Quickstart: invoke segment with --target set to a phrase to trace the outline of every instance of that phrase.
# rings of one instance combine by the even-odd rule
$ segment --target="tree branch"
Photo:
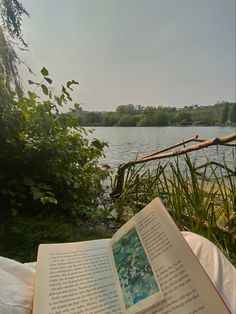
[[[135,160],[129,161],[128,163],[122,164],[118,167],[117,176],[117,182],[116,186],[114,190],[111,194],[111,197],[117,198],[121,195],[123,187],[124,178],[125,170],[129,167],[133,165],[139,164],[154,160],[167,158],[174,157],[186,154],[190,152],[206,148],[210,146],[217,145],[229,145],[228,143],[236,140],[236,131],[228,135],[207,140],[198,138],[198,136],[193,137],[186,140],[178,143],[167,148],[157,152],[150,155],[145,156]],[[166,151],[184,144],[191,142],[192,141],[196,141],[200,143],[198,143],[175,151],[167,152]],[[234,142],[230,144],[235,146]]]

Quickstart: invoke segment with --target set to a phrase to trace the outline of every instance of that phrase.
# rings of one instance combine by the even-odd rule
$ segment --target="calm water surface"
[[[172,145],[178,142],[193,136],[199,135],[199,137],[207,139],[226,135],[236,131],[234,127],[198,127],[193,127],[95,127],[92,136],[109,143],[109,148],[105,148],[106,158],[101,160],[101,163],[108,163],[112,168],[116,167],[120,164],[151,153]],[[205,161],[205,155],[207,155],[209,159],[221,162],[225,155],[228,162],[233,166],[235,166],[235,161],[233,155],[233,149],[231,148],[219,146],[221,147],[210,147],[200,151],[191,153],[191,156],[196,157],[199,162]],[[235,148],[234,153],[236,154]]]

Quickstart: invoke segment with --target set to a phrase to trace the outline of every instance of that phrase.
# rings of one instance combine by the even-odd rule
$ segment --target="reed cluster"
[[[127,169],[124,180],[122,192],[119,198],[115,199],[114,206],[118,221],[122,221],[127,219],[138,211],[155,197],[160,197],[178,226],[180,230],[194,232],[204,236],[216,244],[233,263],[236,264],[235,244],[236,244],[236,180],[235,173],[227,166],[226,162],[221,166],[208,163],[200,171],[196,164],[196,160],[192,160],[187,154],[180,161],[179,157],[174,160],[163,163],[159,162],[154,170],[147,168],[133,165]]]

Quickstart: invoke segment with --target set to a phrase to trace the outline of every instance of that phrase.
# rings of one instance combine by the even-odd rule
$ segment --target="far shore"
[[[106,125],[81,125],[84,127],[106,127],[108,128],[113,127],[117,128],[128,127],[147,128],[153,127],[157,128],[164,127],[235,127],[236,129],[236,124],[216,124],[212,125],[198,124],[189,124],[187,125],[171,125],[155,126],[150,125],[148,126],[127,125],[122,126],[118,125],[114,125],[110,126]]]

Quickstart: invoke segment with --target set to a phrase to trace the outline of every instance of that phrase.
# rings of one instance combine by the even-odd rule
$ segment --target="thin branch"
[[[197,134],[195,137],[192,137],[186,140],[184,140],[180,142],[166,148],[158,151],[149,155],[139,158],[141,159],[145,159],[143,158],[151,157],[160,153],[165,152],[176,147],[187,144],[188,143],[194,141],[206,141],[203,139],[199,139]]]
[[[233,133],[226,136],[202,141],[198,144],[193,145],[183,148],[183,149],[170,152],[166,153],[159,153],[154,155],[150,157],[149,156],[139,159],[131,161],[126,164],[137,164],[153,160],[166,158],[173,157],[185,154],[194,151],[209,147],[210,146],[216,145],[220,145],[236,140],[236,132]]]

